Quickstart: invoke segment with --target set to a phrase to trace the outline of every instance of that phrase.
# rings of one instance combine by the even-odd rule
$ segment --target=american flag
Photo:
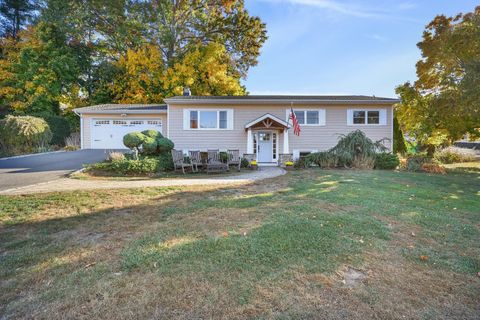
[[[301,131],[300,126],[298,122],[297,118],[293,110],[293,108],[291,108],[291,111],[289,119],[291,118],[294,131],[293,131],[295,135],[299,136]]]

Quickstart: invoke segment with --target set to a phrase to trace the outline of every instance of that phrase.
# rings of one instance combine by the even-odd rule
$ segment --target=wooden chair
[[[203,167],[204,164],[203,164],[200,151],[189,151],[189,155],[190,161],[196,173],[197,171],[198,173],[198,166]]]
[[[215,150],[208,150],[207,152],[208,156],[207,165],[207,173],[214,172],[223,172],[228,170],[228,165],[220,160],[219,150]]]
[[[240,171],[241,167],[241,159],[240,154],[238,149],[230,150],[231,149],[227,150],[227,166],[230,167],[230,165],[233,165],[237,167],[237,171]]]
[[[174,170],[176,171],[180,169],[182,170],[183,174],[185,174],[185,168],[190,168],[193,173],[193,165],[190,163],[186,163],[184,157],[183,153],[181,150],[177,150],[173,149],[172,151],[171,149],[172,158],[174,166]]]

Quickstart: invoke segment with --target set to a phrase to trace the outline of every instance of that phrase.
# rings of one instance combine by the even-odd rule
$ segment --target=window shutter
[[[319,125],[323,126],[326,125],[326,110],[324,109],[319,109]]]
[[[353,109],[348,109],[347,112],[347,125],[353,125]]]
[[[190,110],[188,109],[183,109],[183,130],[189,130],[190,128]]]
[[[379,119],[379,124],[382,125],[386,125],[387,123],[387,115],[386,115],[387,113],[385,109],[383,109],[379,111],[380,121]]]
[[[227,109],[227,130],[233,130],[234,128],[234,111],[233,109],[229,109],[228,111]]]

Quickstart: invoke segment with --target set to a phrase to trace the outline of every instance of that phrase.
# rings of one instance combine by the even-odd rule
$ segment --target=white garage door
[[[91,148],[96,149],[126,149],[123,143],[123,137],[128,133],[136,131],[141,131],[149,129],[153,129],[162,132],[162,123],[161,119],[150,119],[146,120],[138,119],[131,120],[121,119],[91,119]]]

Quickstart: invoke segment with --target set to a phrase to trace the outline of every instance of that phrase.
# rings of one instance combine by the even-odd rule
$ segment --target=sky
[[[259,16],[266,25],[268,38],[262,49],[257,66],[250,68],[247,78],[243,82],[250,94],[349,94],[372,95],[380,97],[396,97],[395,87],[407,81],[416,81],[415,64],[422,56],[416,45],[421,39],[425,27],[436,15],[443,14],[449,16],[462,12],[471,12],[479,2],[463,0],[382,0],[361,1],[357,0],[244,0],[250,15]]]

